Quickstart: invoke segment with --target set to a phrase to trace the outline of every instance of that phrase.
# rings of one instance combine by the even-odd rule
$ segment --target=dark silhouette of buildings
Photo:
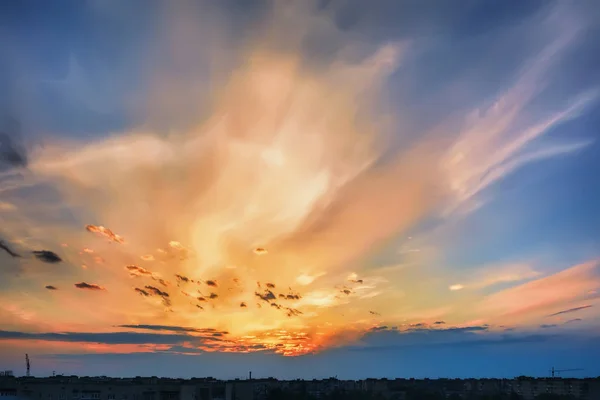
[[[45,378],[23,377],[18,378],[6,373],[0,376],[0,400],[231,400],[344,400],[382,399],[397,400],[434,400],[443,399],[460,400],[538,400],[567,399],[600,400],[600,378],[578,379],[520,377],[513,379],[368,379],[355,381],[332,378],[320,380],[299,380],[285,381],[272,378],[223,381],[211,378],[175,379],[151,377],[121,378],[64,376],[59,375]]]

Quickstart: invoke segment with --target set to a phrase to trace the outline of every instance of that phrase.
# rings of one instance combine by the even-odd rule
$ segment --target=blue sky
[[[6,249],[0,255],[0,369],[16,369],[26,351],[33,358],[36,374],[61,373],[188,376],[192,373],[222,377],[244,376],[251,368],[259,377],[490,376],[545,375],[550,368],[582,368],[580,376],[597,376],[600,282],[600,158],[598,98],[600,91],[600,10],[594,2],[430,1],[319,1],[288,5],[275,1],[184,1],[28,1],[0,3],[0,87],[5,94],[0,103],[0,238]],[[223,334],[206,341],[200,329],[215,329]],[[39,256],[41,249],[59,258]]]

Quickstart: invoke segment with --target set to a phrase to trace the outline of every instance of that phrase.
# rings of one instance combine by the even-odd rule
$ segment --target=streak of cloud
[[[564,5],[559,5],[552,11],[544,22],[544,27],[555,26],[554,38],[524,67],[511,88],[507,90],[494,100],[491,106],[485,109],[477,109],[468,117],[463,131],[449,150],[442,162],[442,167],[448,174],[450,188],[455,193],[456,201],[446,211],[451,212],[499,180],[512,173],[524,165],[539,160],[579,150],[590,144],[590,141],[573,142],[562,145],[549,145],[537,150],[528,150],[531,146],[555,127],[578,116],[597,99],[597,91],[591,90],[567,102],[560,110],[540,115],[528,115],[526,111],[531,102],[540,94],[547,85],[544,80],[552,66],[557,63],[581,33],[582,26]]]
[[[12,257],[14,258],[18,258],[21,257],[20,255],[15,252],[7,245],[2,241],[0,239],[0,249],[4,250],[4,251]]]
[[[99,285],[95,284],[89,284],[85,282],[82,282],[74,284],[75,287],[79,289],[89,290],[96,291],[102,291],[106,290],[105,288]]]
[[[587,309],[592,307],[592,305],[583,305],[585,306],[576,307],[564,310],[548,315],[550,317],[566,314],[573,313],[582,310]]]

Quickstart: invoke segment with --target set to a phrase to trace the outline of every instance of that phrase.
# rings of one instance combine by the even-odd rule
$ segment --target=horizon
[[[514,380],[525,379],[544,380],[548,379],[561,380],[599,380],[600,376],[586,376],[580,377],[558,376],[518,376],[506,378],[498,377],[470,377],[460,378],[444,377],[440,376],[436,377],[425,377],[421,378],[413,377],[366,377],[354,379],[346,379],[335,376],[327,377],[280,379],[272,376],[266,377],[244,377],[218,378],[211,376],[172,377],[166,376],[119,376],[101,375],[97,376],[77,375],[64,375],[58,374],[46,376],[24,375],[11,375],[5,373],[14,373],[10,371],[0,371],[0,378],[31,378],[35,379],[58,378],[75,378],[104,379],[130,380],[143,379],[188,380],[205,380],[228,381],[263,381],[267,380],[286,381],[321,381],[328,380],[351,381],[384,380]]]
[[[367,6],[359,0],[224,0],[216,3],[209,0],[27,0],[0,3],[0,115],[0,370],[20,370],[29,354],[32,374],[143,375],[190,374],[291,377],[360,377],[367,368],[374,377],[543,377],[553,366],[575,377],[600,377],[600,156],[600,9],[593,0],[567,3],[556,0],[466,2],[377,0]]]

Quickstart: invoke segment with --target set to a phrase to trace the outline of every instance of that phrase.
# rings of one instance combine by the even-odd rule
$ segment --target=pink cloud
[[[568,268],[555,274],[508,289],[487,296],[481,304],[479,310],[492,318],[496,317],[509,320],[513,323],[522,322],[537,318],[542,318],[561,311],[566,308],[579,306],[578,302],[589,298],[589,291],[600,285],[600,263],[594,260]]]

